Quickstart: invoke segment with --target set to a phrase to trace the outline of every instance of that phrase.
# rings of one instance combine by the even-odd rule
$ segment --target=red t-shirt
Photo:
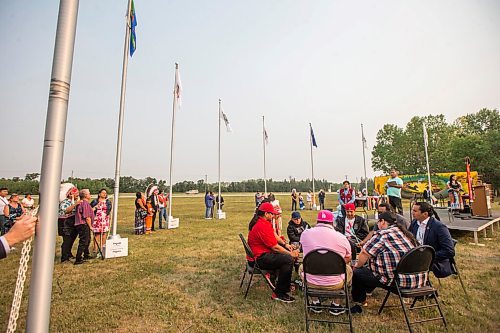
[[[248,244],[256,258],[260,257],[263,254],[272,252],[271,248],[275,246],[279,242],[277,242],[271,222],[267,221],[266,219],[261,217],[257,222],[249,233],[248,238]]]

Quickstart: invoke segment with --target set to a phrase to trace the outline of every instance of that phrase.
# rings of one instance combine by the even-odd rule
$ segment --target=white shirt
[[[34,199],[30,199],[24,198],[21,203],[22,203],[22,205],[26,208],[32,208],[34,204]]]
[[[312,201],[312,195],[308,193],[306,197],[307,202],[308,202]]]
[[[355,219],[356,218],[350,219],[350,220],[346,218],[345,221],[345,236],[350,237],[354,237],[355,235],[355,231],[354,233],[353,227]]]
[[[5,198],[0,196],[0,216],[3,216],[4,214],[4,207],[9,204],[8,199]]]
[[[424,238],[427,224],[430,218],[429,216],[428,218],[421,222],[419,221],[417,221],[419,227],[417,231],[416,238],[420,245],[423,245],[424,241]]]

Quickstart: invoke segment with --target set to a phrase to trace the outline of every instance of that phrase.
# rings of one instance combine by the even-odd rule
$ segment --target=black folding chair
[[[248,282],[244,298],[246,299],[254,274],[261,274],[267,284],[273,292],[275,289],[275,287],[269,278],[270,272],[260,269],[258,265],[257,261],[253,253],[243,235],[239,234],[241,240],[245,250],[247,256],[253,260],[253,267],[248,260],[245,260],[246,264],[245,268],[240,284],[240,288],[242,287],[245,278],[247,274],[251,276]]]
[[[460,283],[465,295],[467,303],[470,305],[470,300],[469,296],[467,292],[456,263],[455,259],[454,257],[450,259],[450,262],[452,270],[452,274],[457,276],[459,279]],[[456,244],[459,242],[455,239],[452,239],[453,243],[453,246],[456,247]],[[441,285],[441,281],[439,277],[438,279],[439,285]]]
[[[446,328],[447,323],[439,305],[438,296],[429,279],[429,272],[435,256],[435,251],[431,246],[425,245],[414,248],[402,257],[396,268],[395,277],[390,287],[378,312],[381,313],[391,293],[396,293],[399,297],[400,301],[405,317],[409,332],[413,332],[411,324],[433,321],[438,320],[442,320]],[[432,307],[437,307],[440,316],[428,319],[419,320],[410,322],[403,298],[412,298],[413,302],[408,310],[414,310]],[[422,273],[426,274],[427,285],[417,288],[400,288],[399,276],[402,274],[419,274]],[[418,300],[426,300],[428,297],[434,301],[434,303],[420,306],[414,306]]]
[[[327,249],[318,249],[307,254],[303,260],[304,288],[305,318],[306,324],[306,331],[309,331],[309,321],[320,322],[325,322],[331,324],[348,324],[351,332],[353,332],[352,319],[352,315],[350,309],[350,305],[348,287],[345,280],[343,289],[335,290],[327,290],[315,288],[308,286],[307,279],[308,274],[323,276],[334,276],[343,274],[347,279],[346,268],[346,264],[344,258],[335,252]],[[309,300],[310,297],[325,298],[345,298],[345,307],[342,308],[347,311],[349,321],[336,321],[316,319],[309,318],[309,309],[313,307],[326,310],[330,307],[326,305],[314,305]]]

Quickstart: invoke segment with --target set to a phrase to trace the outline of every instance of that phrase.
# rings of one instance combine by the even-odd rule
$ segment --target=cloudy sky
[[[348,176],[352,181],[363,174],[360,125],[364,123],[369,149],[374,145],[376,132],[387,122],[404,126],[412,116],[444,113],[450,122],[460,115],[478,111],[481,107],[500,108],[500,1],[451,0],[447,1],[283,1],[168,1],[136,0],[137,26],[137,51],[129,62],[122,159],[122,176],[168,178],[174,63],[179,61],[184,92],[182,110],[177,114],[174,171],[174,181],[203,179],[206,173],[210,182],[217,180],[217,130],[219,97],[233,129],[232,133],[222,132],[222,179],[228,181],[262,177],[262,116],[265,115],[270,142],[267,148],[268,177],[276,179],[310,177],[309,133],[308,124],[312,123],[319,148],[314,150],[315,176],[337,182]],[[66,137],[63,176],[93,177],[114,177],[115,155],[125,23],[126,1],[80,0]],[[4,148],[0,165],[0,177],[22,176],[40,170],[50,77],[59,1],[32,1],[0,1],[0,25],[2,48],[0,55],[0,110]],[[369,177],[380,173],[368,168]]]

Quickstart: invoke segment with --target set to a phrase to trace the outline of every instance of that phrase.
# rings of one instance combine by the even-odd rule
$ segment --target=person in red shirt
[[[260,268],[267,270],[277,271],[278,277],[275,290],[272,295],[272,299],[288,303],[292,303],[295,299],[289,295],[294,259],[298,257],[298,251],[292,249],[288,246],[287,248],[284,241],[276,237],[272,224],[273,217],[278,214],[270,202],[264,202],[259,207],[257,213],[258,218],[255,224],[251,225],[248,237],[248,243],[253,253]]]

